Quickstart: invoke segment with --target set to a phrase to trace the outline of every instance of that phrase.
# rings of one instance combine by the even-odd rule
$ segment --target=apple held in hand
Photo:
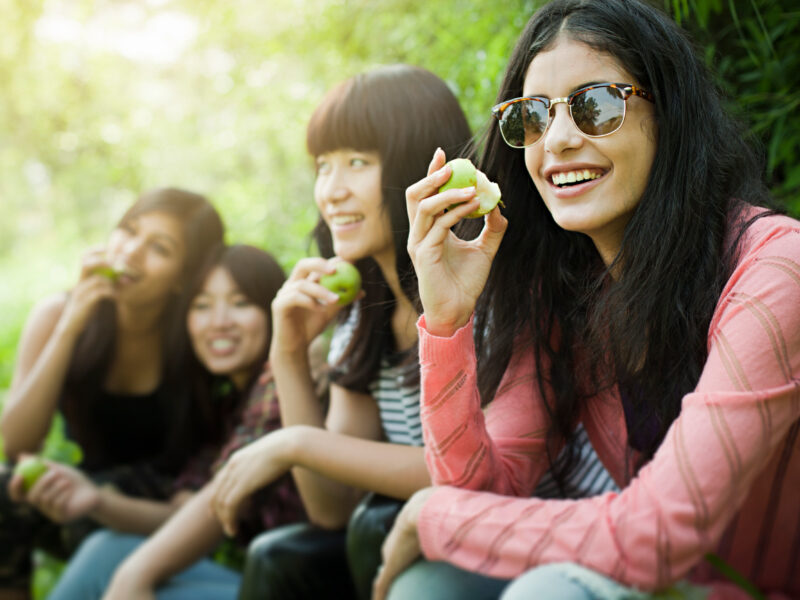
[[[14,470],[14,473],[21,476],[23,481],[23,487],[26,492],[30,490],[36,482],[48,469],[47,465],[39,456],[29,456],[18,462]]]
[[[451,178],[438,189],[440,193],[450,189],[472,187],[476,188],[476,197],[480,204],[476,210],[468,214],[465,218],[476,218],[481,217],[493,210],[498,203],[502,206],[500,190],[498,184],[490,181],[485,174],[478,170],[470,160],[465,158],[457,158],[448,162],[452,170]],[[450,208],[457,206],[453,204]]]
[[[349,262],[339,262],[335,264],[336,272],[324,275],[320,279],[320,284],[327,289],[337,294],[339,297],[337,304],[344,306],[352,302],[358,294],[361,288],[361,277],[357,268]]]
[[[92,273],[100,275],[106,277],[114,282],[120,277],[121,272],[109,266],[101,266],[92,270]]]

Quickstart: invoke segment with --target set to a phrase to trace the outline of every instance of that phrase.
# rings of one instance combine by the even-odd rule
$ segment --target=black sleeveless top
[[[81,444],[80,435],[76,441],[83,446],[84,458],[82,465],[86,470],[92,471],[105,469],[117,465],[157,461],[164,453],[168,442],[169,428],[169,416],[165,411],[161,388],[143,395],[116,394],[103,391],[93,404],[93,409],[87,417],[85,425],[90,431],[97,432],[94,444]],[[66,433],[70,434],[68,420]]]

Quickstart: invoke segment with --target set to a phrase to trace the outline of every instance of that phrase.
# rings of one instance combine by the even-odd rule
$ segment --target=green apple
[[[502,206],[500,189],[497,183],[491,182],[485,174],[478,170],[470,160],[465,158],[456,158],[447,163],[452,168],[452,173],[448,181],[439,188],[440,193],[450,189],[472,187],[476,188],[476,197],[479,202],[479,208],[468,214],[465,218],[476,218],[481,217],[493,210],[498,203]],[[453,209],[457,204],[448,208]]]
[[[23,480],[23,487],[26,492],[30,490],[36,482],[48,469],[47,465],[39,456],[29,456],[18,462],[13,473],[20,475]]]
[[[119,277],[123,272],[110,266],[103,265],[95,268],[92,271],[93,273],[101,275],[108,278],[113,282],[116,282]]]
[[[335,264],[336,272],[324,275],[320,279],[320,284],[329,290],[335,293],[339,296],[338,305],[344,306],[352,302],[358,294],[361,288],[361,276],[357,268],[349,262],[338,262]]]

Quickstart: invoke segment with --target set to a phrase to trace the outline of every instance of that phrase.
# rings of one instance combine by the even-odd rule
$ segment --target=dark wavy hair
[[[185,314],[187,290],[204,264],[211,249],[223,241],[224,227],[218,212],[205,196],[178,188],[158,188],[143,193],[123,216],[118,225],[122,227],[141,215],[158,212],[176,217],[182,225],[182,237],[186,250],[184,264],[176,286],[180,291],[169,298],[162,315],[162,381],[159,398],[172,423],[170,445],[163,458],[163,468],[172,471],[177,469],[201,441],[193,424],[192,387],[187,384],[191,351],[185,332]],[[95,405],[101,398],[104,383],[114,356],[117,331],[116,320],[116,304],[112,301],[103,301],[98,306],[76,344],[67,374],[60,404],[66,418],[70,432],[87,452],[87,468],[92,469],[92,449],[98,447],[103,432],[94,431],[88,424]]]
[[[480,389],[484,402],[492,398],[513,351],[532,346],[538,375],[536,386],[553,420],[547,451],[557,480],[561,483],[575,461],[571,442],[563,459],[554,461],[556,437],[570,441],[581,407],[590,396],[618,384],[633,406],[634,419],[630,440],[641,440],[639,467],[652,457],[681,408],[681,398],[695,387],[707,356],[708,326],[723,286],[735,263],[739,242],[748,224],[737,218],[747,205],[767,205],[770,199],[762,182],[762,161],[745,142],[739,126],[726,113],[712,78],[684,32],[663,12],[639,0],[553,0],[533,15],[516,43],[496,101],[522,96],[523,82],[532,59],[563,36],[610,55],[635,78],[635,82],[655,94],[656,153],[644,194],[624,233],[620,251],[613,264],[606,268],[589,237],[557,227],[526,170],[523,151],[506,146],[494,121],[487,130],[479,167],[501,185],[509,224],[477,308],[475,325]],[[474,225],[465,224],[462,235],[474,235]],[[724,243],[731,228],[733,243]],[[619,276],[616,280],[609,275],[612,267]]]
[[[191,363],[198,374],[195,395],[195,410],[199,413],[195,420],[197,425],[205,428],[202,438],[205,443],[221,442],[232,414],[237,414],[242,405],[246,402],[268,358],[272,333],[272,318],[270,306],[278,291],[285,281],[285,273],[275,258],[269,253],[252,245],[236,244],[230,246],[218,245],[212,250],[206,264],[198,273],[186,296],[187,306],[185,314],[189,311],[194,298],[201,292],[208,276],[217,268],[223,268],[228,272],[241,293],[254,305],[260,308],[266,316],[267,336],[264,346],[252,366],[247,383],[243,389],[213,396],[221,389],[231,389],[227,378],[215,376],[207,370],[193,352]],[[186,333],[186,344],[191,345],[188,329]]]
[[[394,242],[397,272],[404,293],[420,311],[416,274],[407,251],[407,241],[409,228],[405,197],[406,188],[426,175],[428,165],[436,148],[441,147],[450,158],[464,155],[470,146],[471,131],[459,102],[445,82],[430,71],[410,65],[391,65],[377,68],[350,78],[330,90],[313,113],[307,129],[307,148],[312,157],[346,147],[359,151],[377,151],[381,160],[383,207],[389,214]],[[381,348],[392,347],[391,316],[395,307],[395,300],[375,261],[367,256],[356,264],[361,273],[366,294],[360,305],[359,319],[350,343],[338,365],[334,365],[332,379],[339,385],[365,392],[380,366]],[[331,233],[321,216],[313,233],[322,256],[333,256]],[[343,311],[342,318],[347,318],[348,310]]]

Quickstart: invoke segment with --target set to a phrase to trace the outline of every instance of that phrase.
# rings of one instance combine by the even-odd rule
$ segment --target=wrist
[[[425,329],[429,334],[436,337],[447,338],[453,337],[459,330],[469,323],[471,317],[471,313],[457,318],[449,319],[440,319],[435,316],[424,313],[422,322]]]

